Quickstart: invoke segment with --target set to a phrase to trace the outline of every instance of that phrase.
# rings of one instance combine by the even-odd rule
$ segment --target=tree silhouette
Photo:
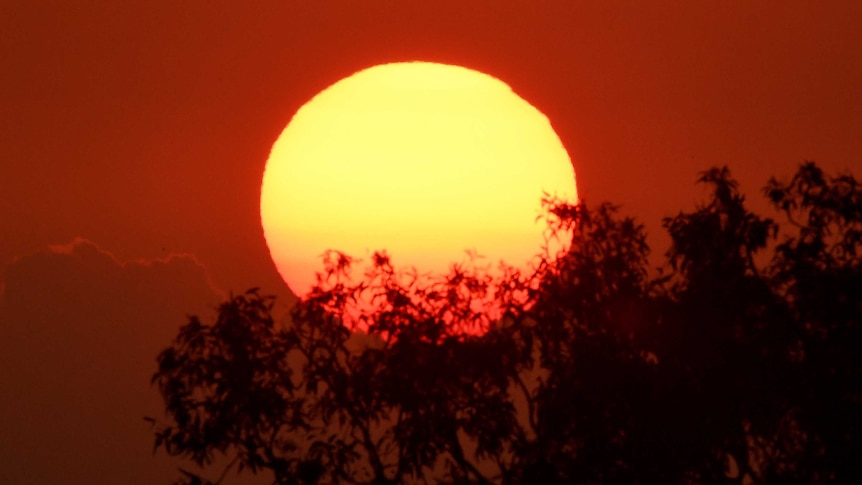
[[[727,168],[705,171],[699,181],[711,186],[711,197],[701,206],[663,221],[672,241],[664,267],[651,269],[644,228],[606,203],[595,208],[546,199],[548,229],[558,237],[572,237],[571,249],[560,255],[543,254],[530,275],[508,268],[496,280],[475,267],[454,265],[449,276],[435,280],[395,272],[385,253],[377,253],[359,283],[348,278],[354,263],[346,254],[327,253],[318,286],[292,310],[290,324],[278,325],[271,316],[272,299],[252,290],[222,303],[216,321],[205,325],[193,316],[159,358],[154,379],[165,401],[169,422],[156,424],[156,447],[206,466],[220,453],[233,461],[213,482],[185,470],[181,483],[222,483],[231,468],[271,473],[273,483],[715,483],[858,482],[862,476],[862,361],[859,350],[862,315],[860,248],[862,241],[862,189],[851,175],[829,177],[809,161],[786,183],[772,179],[763,191],[785,223],[751,214]],[[500,319],[487,318],[488,304],[502,310]],[[341,323],[347,318],[366,332],[353,332]]]

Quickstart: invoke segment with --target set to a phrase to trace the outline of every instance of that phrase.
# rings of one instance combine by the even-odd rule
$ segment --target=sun
[[[326,88],[300,108],[273,145],[264,174],[261,192],[261,219],[265,238],[275,265],[289,288],[300,297],[306,296],[316,281],[315,274],[323,269],[321,255],[330,248],[367,261],[374,252],[385,249],[395,267],[435,275],[447,274],[451,264],[465,261],[467,250],[483,256],[493,272],[500,260],[514,267],[524,267],[542,248],[545,226],[538,221],[543,193],[551,193],[565,200],[577,200],[574,170],[570,158],[546,116],[501,81],[486,74],[458,66],[424,62],[382,64],[358,72]]]

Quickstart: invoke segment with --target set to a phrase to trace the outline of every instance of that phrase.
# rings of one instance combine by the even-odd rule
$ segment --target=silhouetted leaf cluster
[[[211,325],[192,317],[171,346],[160,354],[154,379],[164,399],[169,421],[156,427],[156,447],[206,466],[219,454],[228,456],[239,470],[270,471],[276,484],[347,483],[719,483],[858,482],[862,477],[862,258],[862,188],[851,175],[827,176],[813,163],[805,163],[788,183],[772,180],[763,191],[786,223],[751,214],[727,168],[707,170],[699,180],[711,187],[711,197],[701,206],[663,221],[672,241],[665,267],[651,269],[644,228],[606,203],[595,208],[546,199],[548,229],[557,237],[571,237],[571,248],[558,255],[543,254],[530,275],[509,268],[497,279],[474,267],[456,265],[440,280],[396,273],[386,253],[377,253],[360,283],[348,278],[354,262],[346,255],[329,252],[316,289],[293,309],[289,325],[272,322],[272,299],[253,290],[225,301]],[[213,482],[185,470],[181,483],[221,483],[228,470]]]

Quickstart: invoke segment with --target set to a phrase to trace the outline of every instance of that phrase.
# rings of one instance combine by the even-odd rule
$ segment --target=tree
[[[794,458],[786,465],[803,481],[857,481],[862,474],[862,422],[859,418],[862,398],[862,357],[857,347],[862,338],[862,199],[859,183],[850,175],[828,177],[814,163],[805,163],[787,185],[771,180],[764,191],[776,207],[783,211],[795,233],[778,243],[770,270],[772,284],[783,297],[790,314],[788,329],[789,353],[793,368],[794,384],[791,389],[787,434],[792,434],[792,448],[781,452]]]
[[[272,299],[252,290],[222,303],[215,323],[203,324],[194,316],[160,357],[154,379],[165,401],[169,421],[156,426],[156,447],[207,466],[217,453],[232,457],[231,468],[270,472],[276,484],[445,482],[452,483],[731,483],[858,481],[862,476],[862,359],[857,349],[862,321],[860,246],[862,239],[862,189],[851,175],[828,177],[812,163],[805,163],[787,184],[772,179],[763,191],[785,220],[783,225],[750,212],[727,168],[708,170],[699,180],[713,188],[711,198],[694,210],[664,220],[672,241],[665,267],[650,269],[644,228],[606,203],[595,208],[546,199],[549,229],[559,237],[572,237],[571,249],[555,258],[545,253],[531,275],[509,269],[496,281],[474,267],[454,266],[448,276],[434,281],[395,273],[385,253],[376,254],[361,283],[347,279],[353,262],[347,255],[328,253],[319,286],[292,310],[290,325],[278,325],[271,316]],[[229,470],[212,482],[184,470],[185,483],[221,483]],[[348,313],[365,332],[353,332],[341,324]],[[482,309],[491,302],[503,315],[492,321]]]

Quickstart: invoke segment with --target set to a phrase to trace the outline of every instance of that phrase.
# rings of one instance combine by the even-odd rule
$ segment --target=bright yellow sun
[[[375,251],[386,250],[396,269],[416,268],[419,273],[446,274],[452,263],[465,261],[468,249],[482,255],[493,271],[500,260],[521,269],[541,250],[545,226],[535,219],[540,214],[543,191],[573,202],[577,197],[574,171],[567,152],[545,116],[496,78],[464,67],[423,62],[378,65],[336,82],[300,108],[273,146],[263,177],[261,200],[262,225],[271,256],[288,287],[301,298],[307,295],[322,268],[322,254],[331,248],[367,262]]]

